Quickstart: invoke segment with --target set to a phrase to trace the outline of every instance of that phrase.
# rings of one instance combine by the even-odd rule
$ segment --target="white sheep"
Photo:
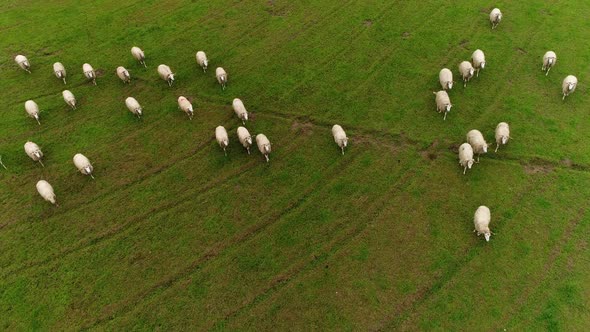
[[[462,61],[459,66],[459,70],[462,76],[462,78],[464,82],[464,86],[465,88],[467,83],[473,76],[475,71],[471,63],[467,61]]]
[[[25,103],[25,109],[28,115],[36,120],[40,126],[39,116],[40,112],[38,105],[37,104],[37,103],[32,100],[27,100]]]
[[[36,185],[36,188],[38,192],[44,199],[45,200],[57,206],[59,206],[59,205],[56,200],[56,196],[54,192],[53,188],[48,182],[44,180],[39,180]]]
[[[477,236],[484,234],[487,243],[488,242],[492,233],[489,228],[489,225],[491,220],[491,216],[490,209],[485,206],[479,206],[474,215],[474,225],[475,227],[474,232],[477,232]]]
[[[117,66],[116,72],[117,76],[125,83],[130,83],[130,75],[128,71],[128,70],[121,66],[119,66],[118,68]]]
[[[31,73],[30,68],[30,64],[28,59],[23,55],[17,55],[15,58],[15,62],[17,63],[20,68],[28,72],[29,73]]]
[[[495,138],[497,146],[496,147],[495,152],[497,152],[500,144],[504,145],[507,144],[507,143],[510,138],[510,132],[509,125],[505,122],[500,122],[497,126],[495,130]]]
[[[466,134],[467,141],[471,146],[473,149],[474,153],[478,154],[477,162],[479,162],[480,155],[484,153],[487,153],[488,145],[485,140],[481,132],[475,129],[470,131]]]
[[[65,68],[62,63],[58,62],[57,62],[53,64],[53,68],[55,76],[58,78],[63,80],[64,84],[66,84],[66,72]]]
[[[44,165],[41,160],[43,158],[43,154],[41,150],[38,145],[33,142],[29,141],[27,141],[24,146],[25,153],[34,161],[39,162],[44,168]]]
[[[459,148],[459,163],[463,168],[464,166],[464,170],[463,174],[466,174],[466,170],[472,168],[474,162],[473,155],[473,149],[469,143],[463,143]]]
[[[236,98],[234,100],[233,98],[232,106],[235,113],[238,117],[240,119],[241,119],[243,124],[245,125],[245,121],[249,120],[248,119],[248,113],[243,103],[240,99]]]
[[[432,92],[437,96],[435,97],[437,113],[444,112],[444,118],[442,119],[446,120],[447,113],[450,112],[452,105],[450,101],[450,99],[446,91],[442,90],[437,92]]]
[[[250,154],[250,147],[252,144],[252,138],[248,130],[244,127],[241,126],[237,128],[237,134],[240,142],[243,146],[243,147],[247,149],[248,154]]]
[[[267,137],[263,134],[258,134],[256,137],[256,142],[259,150],[265,157],[267,162],[269,162],[269,155],[271,151],[271,146],[270,142]]]
[[[76,101],[75,97],[72,92],[68,90],[63,90],[62,93],[63,98],[67,105],[69,105],[72,109],[76,110]]]
[[[145,55],[143,51],[138,47],[135,46],[131,48],[131,53],[133,57],[147,68],[145,61]]]
[[[347,145],[348,139],[345,132],[341,126],[337,124],[334,124],[332,128],[332,132],[335,143],[341,148],[342,154],[343,156],[344,154],[344,149]]]
[[[223,90],[225,90],[228,78],[228,76],[226,72],[223,68],[219,67],[217,68],[216,69],[216,77],[219,84],[221,85]]]
[[[86,175],[90,175],[91,178],[94,179],[93,174],[92,176],[93,168],[93,167],[88,158],[83,155],[79,153],[77,153],[73,158],[73,162],[75,166],[82,174]]]
[[[555,65],[557,60],[556,53],[552,51],[548,51],[543,55],[543,60],[542,71],[546,71],[546,76],[547,76],[551,68]]]
[[[486,64],[484,52],[479,49],[477,49],[472,55],[472,63],[477,72],[476,76],[478,77],[480,69],[484,69]]]
[[[502,18],[502,14],[500,10],[501,9],[495,8],[490,12],[490,16],[489,16],[491,24],[492,24],[492,29],[496,28],[500,22]]]
[[[167,82],[170,87],[174,81],[174,75],[171,70],[169,66],[162,64],[158,66],[157,70],[160,77]]]
[[[126,106],[130,112],[138,116],[136,117],[141,118],[142,114],[142,108],[141,106],[136,99],[132,97],[128,97],[125,101]]]
[[[93,68],[90,64],[86,63],[84,64],[83,65],[83,70],[84,76],[88,79],[86,80],[92,81],[96,86],[96,74]]]
[[[199,66],[203,69],[203,73],[204,71],[205,73],[208,66],[208,60],[206,55],[205,52],[201,51],[198,51],[196,54],[196,61]]]
[[[575,91],[578,81],[576,77],[572,75],[568,75],[563,81],[562,86],[563,97],[562,100],[564,100],[566,96],[568,96]]]
[[[188,115],[190,120],[192,120],[194,112],[193,107],[193,106],[189,100],[185,97],[181,95],[178,99],[178,105],[179,109],[183,111]]]
[[[439,81],[441,85],[443,90],[448,90],[452,89],[453,83],[453,77],[452,73],[449,69],[445,68],[443,68],[439,73]]]
[[[228,147],[229,143],[228,134],[226,130],[223,126],[217,126],[215,130],[215,136],[217,141],[219,145],[223,150],[225,155],[227,156],[226,149]]]

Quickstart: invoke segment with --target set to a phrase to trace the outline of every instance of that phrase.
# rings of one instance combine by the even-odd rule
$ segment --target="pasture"
[[[0,329],[7,330],[541,330],[582,331],[590,326],[590,214],[587,207],[590,194],[590,74],[590,19],[590,2],[502,1],[418,1],[352,0],[80,1],[5,1],[0,8],[0,101],[0,154],[8,169],[0,169]],[[470,129],[479,129],[491,144],[496,124],[508,121],[514,139],[494,153],[493,148],[464,176],[456,151]],[[252,117],[246,125],[251,134],[265,133],[274,147],[268,164],[254,146],[250,155],[239,145],[235,131],[242,124],[230,107],[235,97],[242,99]],[[449,93],[453,107],[445,122],[436,112],[433,91],[439,91],[438,72],[443,66],[452,70],[457,83]],[[487,67],[463,89],[456,66],[479,48],[486,53]],[[489,243],[473,234],[473,213],[480,204],[491,208],[493,234]],[[60,206],[56,208],[39,197],[34,184],[43,178],[54,186]],[[96,181],[77,172],[71,160],[79,152],[92,160]],[[27,139],[38,143],[45,154],[44,169],[27,157],[22,148]],[[350,140],[344,157],[329,132],[335,122],[343,126]],[[217,125],[226,127],[231,137],[227,158],[213,139]],[[560,83],[567,74],[577,75],[581,85],[563,102]],[[180,94],[192,99],[196,114],[191,122],[176,106]],[[40,126],[25,114],[24,102],[33,98],[42,109]],[[557,52],[557,64],[546,77],[541,71],[542,57],[548,49]],[[167,63],[177,76],[172,88],[157,76],[156,66]],[[130,95],[143,105],[144,117],[139,121],[124,106]],[[81,65],[87,61],[98,71],[97,87],[84,80]],[[487,14],[496,5],[505,15],[498,29],[492,30]],[[213,76],[218,65],[229,73],[229,86],[223,92]],[[79,100],[78,110],[70,110],[60,95],[63,89],[70,89]],[[211,61],[206,74],[196,65],[194,53],[203,49]],[[68,74],[67,86],[53,75],[52,63],[63,62]],[[134,44],[145,50],[147,69],[134,60],[129,51]],[[19,53],[29,57],[32,75],[18,68],[13,59]],[[130,69],[131,84],[124,84],[114,75],[117,65]]]

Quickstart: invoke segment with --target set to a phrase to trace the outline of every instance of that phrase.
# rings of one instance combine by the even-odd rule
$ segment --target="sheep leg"
[[[95,180],[94,176],[91,174],[89,174],[93,180]]]
[[[344,148],[342,145],[341,149],[342,151],[342,155],[344,155]]]
[[[1,159],[1,156],[0,159],[0,165],[4,167],[6,170],[7,168],[3,163]]]
[[[445,112],[444,115],[443,120],[446,120],[446,117],[448,112]]]
[[[496,153],[499,147],[499,143],[497,141],[497,145],[495,151]]]
[[[463,174],[465,175],[466,173],[467,165],[466,167],[465,165]]]
[[[267,163],[269,162],[269,158],[267,154],[265,154],[265,156]]]
[[[250,151],[248,146],[247,148],[247,151],[250,156]]]
[[[227,157],[226,148],[223,148],[224,153],[225,157],[226,155]]]
[[[38,161],[42,166],[43,168],[44,166],[44,165],[41,160],[38,160]]]
[[[66,79],[64,77],[63,80],[64,84],[66,84]]]
[[[566,95],[564,92],[562,99],[563,101],[565,99]]]
[[[546,74],[546,76],[547,76],[551,68],[552,67],[548,67]]]

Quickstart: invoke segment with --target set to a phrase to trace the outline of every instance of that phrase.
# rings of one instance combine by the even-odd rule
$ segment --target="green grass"
[[[590,23],[585,15],[590,9],[589,2],[500,1],[505,20],[492,32],[487,16],[493,4],[482,1],[446,4],[436,1],[237,1],[95,1],[86,3],[48,0],[2,4],[0,11],[1,81],[0,153],[9,170],[0,169],[0,329],[7,330],[502,330],[584,331],[590,326],[590,253],[588,249],[590,178],[588,90]],[[464,89],[460,83],[449,93],[455,107],[445,121],[435,111],[433,91],[438,90],[438,71],[445,66],[453,70],[478,47],[486,52],[487,68]],[[455,152],[469,129],[478,128],[490,142],[497,122],[509,122],[514,139],[497,153],[489,153],[464,177]],[[231,109],[231,100],[239,96],[253,115],[247,126],[251,133],[266,133],[274,146],[268,165],[255,148],[250,156],[239,144],[234,130],[241,124]],[[479,204],[491,207],[493,236],[489,243],[473,235],[473,213]],[[43,177],[53,185],[61,205],[55,208],[38,197],[34,184]],[[95,164],[95,181],[78,174],[71,158],[80,151]],[[45,169],[32,162],[22,150],[27,139],[39,143],[45,154]],[[332,124],[341,123],[351,140],[344,157],[331,139]],[[581,85],[565,102],[561,100],[561,82],[567,74],[577,75]],[[231,138],[227,158],[214,141],[214,127],[224,124]],[[179,94],[192,98],[196,112],[192,122],[175,107]],[[24,101],[34,99],[43,110],[40,127],[24,114]],[[178,78],[171,89],[155,74],[159,63],[169,64]],[[84,82],[80,67],[86,61],[102,72],[94,86]],[[559,60],[547,77],[540,70],[542,54],[551,48]],[[124,99],[133,95],[145,108],[141,122],[126,110]],[[218,65],[229,72],[229,88],[222,92],[212,74]],[[145,49],[148,67],[144,70],[129,54],[133,44]],[[194,62],[196,50],[207,51],[211,67],[205,75]],[[52,63],[62,61],[69,75],[66,87],[52,74]],[[60,94],[67,87],[79,99],[79,110],[69,110]],[[18,69],[13,60],[15,54],[25,54],[32,63],[32,75]],[[119,64],[131,70],[132,84],[124,85],[114,74]]]

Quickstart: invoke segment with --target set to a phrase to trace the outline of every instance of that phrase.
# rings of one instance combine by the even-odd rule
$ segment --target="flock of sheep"
[[[471,169],[474,163],[479,163],[480,155],[487,153],[488,145],[482,133],[478,129],[473,129],[468,132],[466,136],[466,143],[461,144],[458,151],[459,163],[463,169],[463,174],[466,174],[467,169]],[[452,105],[447,91],[452,89],[453,85],[453,75],[451,70],[444,68],[439,73],[439,80],[442,90],[437,92],[434,92],[437,112],[444,112],[444,121],[451,109]],[[462,78],[464,88],[474,75],[478,78],[480,70],[485,68],[486,61],[484,52],[478,49],[473,52],[471,61],[464,61],[459,64],[458,68]],[[484,234],[486,241],[489,241],[491,234],[489,227],[491,216],[489,208],[485,206],[480,206],[476,211],[474,217],[475,232],[479,235]],[[496,153],[498,150],[499,146],[507,144],[510,137],[510,128],[508,123],[504,122],[500,122],[495,129]],[[563,99],[570,94],[574,92],[577,85],[577,77],[570,75],[563,80],[562,87]],[[556,64],[557,57],[554,51],[547,51],[543,57],[543,63],[541,68],[547,76],[552,67]],[[489,17],[493,30],[497,27],[502,19],[502,14],[499,8],[494,8],[491,12]],[[477,154],[477,161],[474,160],[474,154]]]
[[[463,169],[463,174],[472,167],[474,163],[479,163],[480,155],[487,153],[488,145],[483,135],[479,130],[473,129],[468,132],[466,136],[467,142],[460,145],[459,150],[459,163]],[[444,121],[452,106],[448,92],[453,86],[453,74],[451,70],[444,68],[439,72],[439,81],[443,90],[434,92],[437,112],[444,112]],[[471,61],[462,61],[458,67],[465,87],[474,75],[478,78],[480,70],[485,68],[486,61],[484,52],[478,49],[472,53]],[[235,113],[244,125],[237,128],[237,133],[240,144],[250,153],[250,148],[253,143],[252,137],[249,132],[244,126],[249,116],[243,102],[236,97],[232,102],[232,107]],[[479,235],[483,234],[488,242],[492,233],[489,228],[491,217],[490,208],[481,205],[476,211],[474,217],[475,232]],[[500,122],[495,128],[496,153],[500,145],[506,145],[510,137],[510,129],[508,123]],[[73,158],[74,165],[83,174],[93,177],[93,167],[88,158],[78,152]],[[36,186],[37,190],[42,197],[53,204],[57,205],[56,197],[52,187],[46,180],[39,180]],[[340,125],[335,124],[332,128],[332,134],[335,142],[340,148],[343,154],[348,141],[345,131]],[[43,154],[38,145],[29,141],[24,146],[26,154],[34,161],[38,162],[43,166],[42,160]],[[258,134],[255,138],[258,148],[268,163],[271,146],[269,139],[263,134]],[[224,126],[217,126],[215,130],[216,141],[225,153],[229,143],[229,136]],[[563,99],[574,91],[577,85],[577,77],[570,75],[564,79],[562,85]],[[162,64],[157,67],[158,76],[172,86],[174,80],[174,74],[169,66]],[[184,112],[192,121],[194,110],[192,104],[186,97],[180,96],[177,101],[179,109]],[[542,69],[547,75],[552,67],[556,64],[557,58],[553,51],[548,51],[543,57]],[[142,115],[142,107],[134,97],[129,97],[125,100],[126,108],[140,119]],[[36,120],[40,126],[39,112],[39,106],[33,101],[28,99],[25,103],[25,109],[28,115]],[[217,81],[225,91],[228,80],[228,76],[224,68],[218,67],[215,72]],[[86,79],[96,85],[96,74],[91,64],[85,63],[82,69]],[[54,75],[66,84],[66,70],[62,63],[57,62],[53,65]],[[493,30],[498,26],[502,18],[502,13],[497,7],[490,12],[490,20]],[[196,63],[206,72],[208,64],[207,55],[202,51],[197,51],[196,56]],[[76,99],[73,93],[65,89],[62,93],[64,100],[72,109],[76,110]],[[144,52],[138,47],[134,47],[130,50],[134,58],[147,68]],[[16,55],[15,60],[19,67],[30,73],[30,63],[24,55]],[[121,66],[116,69],[117,76],[125,83],[130,83],[131,78],[128,70]],[[0,165],[6,168],[2,161],[0,155]],[[477,161],[474,160],[474,154],[477,154]]]

